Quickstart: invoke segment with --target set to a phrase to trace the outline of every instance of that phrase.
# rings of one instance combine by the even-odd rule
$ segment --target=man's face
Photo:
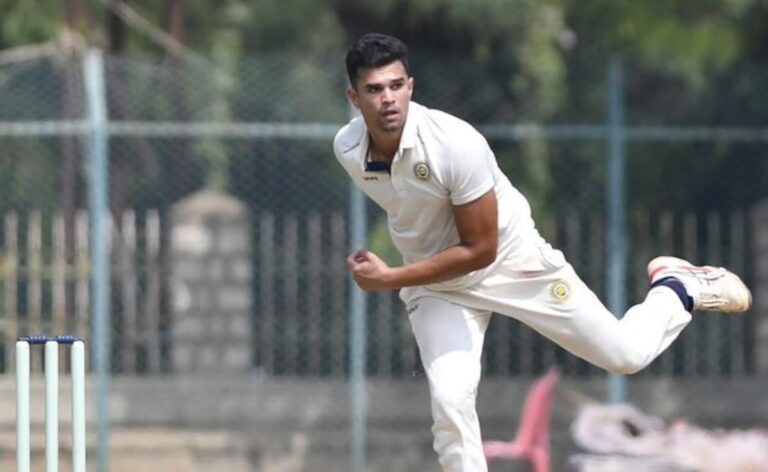
[[[380,67],[361,69],[356,84],[347,90],[347,95],[355,107],[359,109],[369,130],[388,133],[393,133],[401,131],[405,122],[413,89],[413,78],[409,77],[402,62],[398,60],[390,64]]]

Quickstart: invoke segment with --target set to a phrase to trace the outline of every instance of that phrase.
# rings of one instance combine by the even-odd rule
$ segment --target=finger
[[[358,263],[367,261],[366,253],[368,252],[364,249],[358,249],[347,257],[347,263],[350,268],[354,267]]]
[[[353,258],[354,262],[359,263],[361,263],[366,262],[370,260],[368,251],[364,249],[360,249],[353,254]]]

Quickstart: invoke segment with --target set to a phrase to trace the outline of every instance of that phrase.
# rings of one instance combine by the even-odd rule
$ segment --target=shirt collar
[[[421,120],[422,110],[422,106],[415,102],[411,101],[409,104],[409,109],[408,113],[401,137],[399,149],[401,150],[405,149],[409,149],[415,146],[417,137],[418,125]]]
[[[417,139],[418,128],[423,112],[423,106],[415,102],[411,101],[401,137],[398,151],[411,148],[415,146]],[[367,129],[361,116],[357,118],[363,122],[362,131],[359,142],[359,161],[365,168],[365,162],[367,158],[370,141],[370,137]]]

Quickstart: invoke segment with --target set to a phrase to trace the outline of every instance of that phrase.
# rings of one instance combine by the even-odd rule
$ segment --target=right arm
[[[392,290],[404,287],[425,285],[447,281],[486,267],[495,261],[498,241],[497,204],[495,191],[492,189],[474,201],[453,207],[453,214],[460,241],[456,244],[444,249],[425,259],[398,267],[390,267],[375,254],[364,249],[359,250],[347,257],[347,263],[357,284],[364,290]]]

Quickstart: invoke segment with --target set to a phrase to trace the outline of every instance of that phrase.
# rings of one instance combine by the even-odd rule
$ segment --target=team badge
[[[550,285],[549,294],[552,301],[559,304],[567,301],[571,294],[571,290],[569,286],[566,281],[562,280],[557,280]]]
[[[415,176],[419,179],[425,181],[429,180],[431,175],[431,170],[428,164],[424,161],[420,161],[415,164],[413,168]]]

